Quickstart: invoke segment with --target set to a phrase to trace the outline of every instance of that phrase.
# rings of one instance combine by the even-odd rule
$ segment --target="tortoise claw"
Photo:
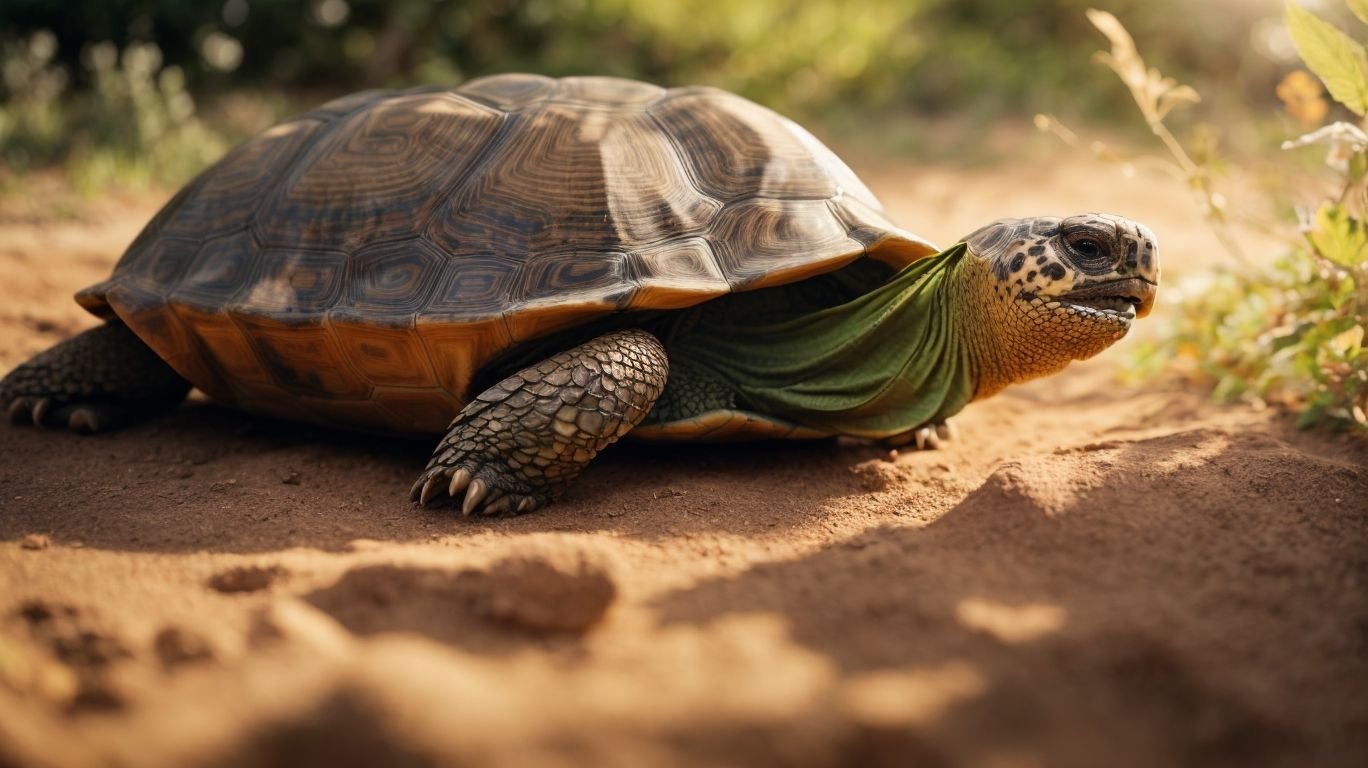
[[[53,402],[50,398],[45,398],[38,399],[32,410],[32,418],[35,426],[47,426],[46,421],[46,417],[52,406]]]
[[[470,484],[466,491],[465,499],[462,506],[462,515],[470,516],[483,500],[487,492],[487,485],[483,479],[475,479]]]
[[[100,412],[88,407],[78,407],[71,411],[67,421],[67,426],[71,431],[81,433],[92,433],[99,432],[104,424]]]
[[[76,433],[89,434],[107,431],[130,420],[128,410],[115,403],[65,402],[51,397],[21,396],[12,400],[6,410],[10,423],[17,425],[29,424],[46,428],[67,428]]]
[[[463,515],[468,516],[479,514],[486,516],[520,514],[536,509],[549,501],[549,495],[538,494],[534,489],[526,487],[517,473],[498,462],[476,462],[466,459],[457,464],[432,463],[410,488],[409,497],[421,506],[445,496],[453,502],[458,502]]]
[[[472,481],[473,475],[468,469],[461,467],[454,472],[451,477],[448,489],[449,495],[454,498],[468,487]]]
[[[512,510],[512,497],[506,495],[486,504],[481,513],[488,516],[494,516],[506,514]]]
[[[925,446],[930,449],[937,450],[941,447],[941,440],[938,432],[935,426],[928,426],[921,429],[925,435]]]
[[[425,506],[431,499],[435,497],[445,489],[446,484],[440,475],[434,475],[425,482],[421,490],[419,501],[420,506]]]
[[[7,414],[12,424],[21,425],[29,423],[35,426],[46,426],[45,420],[53,404],[52,398],[46,397],[21,396],[14,399],[8,407]]]
[[[918,450],[937,450],[958,439],[958,432],[953,421],[948,420],[940,423],[928,424],[883,440],[884,445],[895,448],[914,443]]]
[[[22,424],[29,419],[29,408],[25,402],[26,398],[15,398],[9,405],[7,409],[7,414],[9,419],[12,424]]]

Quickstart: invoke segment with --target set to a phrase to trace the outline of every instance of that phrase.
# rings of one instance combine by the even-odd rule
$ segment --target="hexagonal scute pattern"
[[[204,239],[246,227],[255,212],[290,166],[290,161],[303,150],[324,125],[320,120],[296,119],[275,126],[235,148],[216,166],[217,170],[202,176],[197,189],[162,227],[167,235]]]
[[[244,143],[182,190],[138,237],[109,279],[80,293],[77,300],[97,315],[121,317],[198,387],[247,408],[375,430],[407,433],[439,431],[472,394],[468,385],[478,369],[509,346],[619,310],[683,308],[726,293],[793,281],[838,267],[867,253],[897,265],[931,254],[935,247],[887,223],[878,203],[850,169],[801,127],[745,99],[710,88],[665,89],[621,79],[504,75],[473,80],[462,87],[363,92],[335,100]]]
[[[412,326],[416,314],[429,304],[437,284],[438,275],[446,265],[447,257],[432,244],[419,240],[410,240],[362,248],[351,257],[348,286],[349,294],[345,302],[334,311],[334,318],[343,315],[359,323],[372,318],[378,323]]]
[[[281,246],[352,251],[367,244],[412,237],[457,180],[464,177],[504,118],[501,112],[448,92],[401,95],[379,101],[344,118],[324,139],[312,146],[297,168],[287,176],[256,222],[255,230],[262,243]]]

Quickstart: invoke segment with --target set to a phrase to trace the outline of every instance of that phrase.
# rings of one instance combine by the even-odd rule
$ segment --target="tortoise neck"
[[[1111,335],[1101,336],[1064,325],[1051,312],[1026,310],[1020,301],[1008,298],[986,261],[967,258],[947,284],[947,305],[942,313],[952,319],[973,380],[972,400],[986,398],[1011,385],[1058,372],[1074,360],[1093,356],[1117,338]],[[1043,298],[1032,301],[1033,307],[1048,306]]]
[[[1013,345],[1001,337],[1002,319],[999,311],[1001,303],[995,293],[994,278],[985,265],[967,259],[951,280],[947,281],[945,312],[952,317],[968,367],[973,373],[973,400],[983,399],[1000,391],[1014,381],[1014,366],[1010,355]]]
[[[699,342],[670,353],[690,363],[704,365],[735,388],[740,406],[833,434],[885,437],[947,418],[973,399],[975,387],[970,355],[960,341],[961,327],[952,316],[953,288],[966,257],[966,248],[961,244],[928,258],[912,263],[877,288],[849,302],[773,324],[743,325],[733,322],[711,324]]]

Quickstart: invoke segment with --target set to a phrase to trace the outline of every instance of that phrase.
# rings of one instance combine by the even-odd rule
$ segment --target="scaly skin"
[[[484,391],[459,414],[410,493],[423,505],[441,496],[463,498],[462,510],[467,516],[478,510],[484,514],[521,513],[549,503],[561,485],[576,477],[602,449],[619,439],[644,419],[665,387],[669,367],[662,344],[647,331],[627,330],[606,334],[520,371]]]
[[[1144,317],[1152,307],[1159,276],[1159,264],[1154,235],[1141,225],[1117,216],[1085,214],[1062,219],[1044,218],[996,221],[965,238],[976,258],[961,265],[960,274],[950,283],[956,312],[952,315],[975,368],[974,400],[988,397],[1009,385],[1056,373],[1074,360],[1083,360],[1098,354],[1127,333],[1134,318],[1079,305],[1094,294],[1131,293],[1140,303],[1134,307],[1134,317]],[[1089,255],[1078,252],[1076,244],[1087,239],[1099,247]]]
[[[33,357],[0,380],[0,399],[14,424],[30,423],[46,427],[67,427],[76,432],[99,432],[141,420],[175,407],[187,394],[191,385],[177,374],[129,329],[118,323],[111,323],[81,333]]]

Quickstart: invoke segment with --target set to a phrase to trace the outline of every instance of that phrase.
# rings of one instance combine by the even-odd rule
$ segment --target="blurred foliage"
[[[218,157],[227,147],[220,132],[208,129],[195,115],[195,107],[179,67],[162,67],[159,49],[151,44],[133,44],[121,52],[108,42],[87,47],[83,68],[91,85],[76,94],[67,94],[68,72],[51,62],[57,45],[50,33],[37,32],[27,40],[0,48],[0,71],[8,98],[0,107],[0,159],[8,170],[21,172],[35,166],[63,165],[71,182],[79,189],[96,190],[115,180],[125,183],[185,179]]]
[[[1178,288],[1179,316],[1162,341],[1142,345],[1138,358],[1141,372],[1173,371],[1207,385],[1220,400],[1275,404],[1297,412],[1299,426],[1328,426],[1368,432],[1368,230],[1368,136],[1358,124],[1337,121],[1283,144],[1284,149],[1329,145],[1327,164],[1334,178],[1323,201],[1297,211],[1301,236],[1287,239],[1287,251],[1267,269],[1250,265],[1227,230],[1230,215],[1213,182],[1214,156],[1187,152],[1164,122],[1171,108],[1198,100],[1197,92],[1144,65],[1127,30],[1110,14],[1091,12],[1090,19],[1112,42],[1111,52],[1099,56],[1127,85],[1149,127],[1170,152],[1173,171],[1197,194],[1206,217],[1231,253],[1231,267]],[[1292,39],[1307,65],[1344,109],[1362,121],[1368,109],[1368,53],[1352,36],[1291,2],[1286,14]],[[1288,76],[1279,89],[1293,118],[1311,128],[1331,112],[1330,101],[1310,75]],[[1057,120],[1043,115],[1039,124],[1070,138]],[[1368,13],[1368,4],[1353,0],[1355,14]],[[1268,227],[1270,247],[1280,241],[1277,231]]]
[[[11,168],[99,156],[107,146],[118,159],[99,163],[114,168],[154,154],[135,169],[174,183],[193,167],[197,141],[205,153],[241,137],[234,130],[262,127],[249,119],[228,128],[182,107],[240,92],[287,93],[298,107],[359,88],[437,82],[454,84],[482,74],[519,70],[555,75],[595,73],[637,77],[668,85],[708,83],[744,94],[823,130],[852,130],[874,135],[909,134],[926,115],[955,115],[971,127],[1005,114],[1039,111],[1107,118],[1123,106],[1100,73],[1079,70],[1077,63],[1092,44],[1082,12],[1087,0],[669,0],[209,0],[0,0],[0,40],[7,74],[0,88],[0,118],[8,127],[0,139],[0,154]],[[1102,3],[1149,37],[1165,40],[1162,66],[1238,94],[1269,94],[1287,47],[1276,26],[1267,26],[1278,0],[1112,0]],[[1247,56],[1251,34],[1264,42],[1261,55]],[[108,63],[110,50],[119,50],[116,66],[95,66],[92,57]],[[137,128],[113,125],[131,113]],[[915,138],[897,144],[915,148]]]

